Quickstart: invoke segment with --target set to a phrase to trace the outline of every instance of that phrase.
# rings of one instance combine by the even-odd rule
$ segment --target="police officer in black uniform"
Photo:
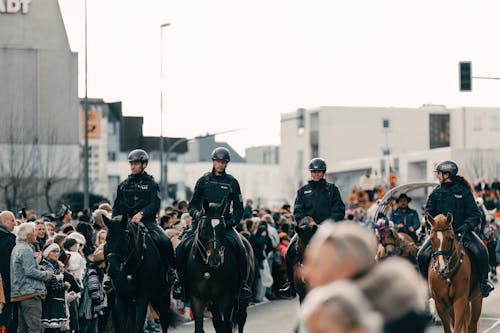
[[[476,263],[481,275],[482,280],[481,285],[481,290],[483,297],[487,297],[494,288],[488,280],[488,254],[486,249],[481,240],[473,231],[480,222],[480,212],[472,193],[469,183],[461,176],[457,175],[458,171],[458,167],[456,163],[450,160],[439,163],[434,171],[437,172],[437,177],[440,183],[433,191],[430,195],[427,201],[425,210],[433,217],[439,214],[445,215],[450,212],[453,216],[453,227],[455,234],[460,238],[463,234],[464,245],[472,256],[472,264]],[[426,279],[432,248],[429,237],[422,246],[418,254],[418,261],[421,272]]]
[[[314,158],[310,161],[308,169],[311,174],[311,180],[305,185],[298,190],[294,206],[294,217],[298,224],[307,223],[307,218],[312,218],[313,223],[319,224],[328,219],[335,221],[339,221],[344,220],[345,214],[345,206],[341,198],[337,186],[326,181],[324,177],[327,169],[326,162],[321,158]],[[291,296],[295,296],[295,289],[293,283],[293,266],[296,262],[297,256],[295,244],[297,240],[297,234],[292,238],[287,251],[286,258],[288,281],[280,291]]]
[[[176,277],[174,269],[176,264],[173,247],[171,241],[157,223],[156,216],[160,208],[160,192],[159,185],[155,182],[154,178],[145,171],[149,158],[148,154],[143,149],[135,149],[128,154],[128,162],[130,163],[131,173],[128,178],[118,185],[117,193],[112,212],[112,216],[126,215],[132,222],[137,223],[142,222],[148,230],[153,240],[157,246],[167,268],[166,282],[171,285],[175,281]]]
[[[190,230],[185,233],[181,241],[176,249],[176,255],[179,278],[173,288],[175,298],[182,298],[183,293],[182,286],[185,270],[186,255],[194,237],[194,231],[196,230],[198,221],[202,215],[202,205],[204,200],[211,202],[221,202],[225,197],[228,203],[227,208],[224,214],[224,218],[227,226],[226,239],[235,252],[238,254],[239,273],[242,284],[239,297],[242,299],[250,299],[252,294],[249,288],[246,284],[247,268],[247,262],[248,262],[246,250],[239,236],[234,227],[239,224],[243,214],[243,203],[239,183],[234,177],[226,173],[226,168],[230,160],[230,154],[229,150],[223,147],[217,147],[212,153],[213,168],[211,172],[204,174],[196,183],[193,195],[188,207],[188,211],[193,218],[193,222]],[[232,213],[228,210],[232,203]]]

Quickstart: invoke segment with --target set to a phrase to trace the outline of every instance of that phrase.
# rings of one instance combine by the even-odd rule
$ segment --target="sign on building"
[[[4,14],[5,13],[10,14],[14,14],[19,12],[20,10],[23,14],[27,14],[29,11],[29,6],[32,0],[0,0],[0,14]]]
[[[88,113],[88,138],[91,139],[100,139],[101,125],[101,112],[98,110],[89,110]],[[81,121],[82,127],[81,125],[82,130],[81,135],[82,135],[81,139],[84,140],[85,138],[85,111],[81,110]]]

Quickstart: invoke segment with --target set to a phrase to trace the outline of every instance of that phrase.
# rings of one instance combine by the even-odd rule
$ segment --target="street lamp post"
[[[160,154],[159,158],[160,160],[160,185],[161,201],[163,201],[165,197],[165,191],[169,189],[164,185],[165,181],[163,163],[164,162],[163,155],[164,146],[163,137],[163,78],[163,53],[162,49],[163,43],[163,28],[170,26],[170,23],[165,23],[160,25],[160,83],[161,87],[160,92],[160,146],[159,144]]]
[[[88,122],[89,114],[88,105],[87,82],[87,0],[85,0],[84,21],[84,41],[85,45],[84,49],[84,67],[85,85],[84,108],[84,199],[83,208],[89,208],[89,143]]]

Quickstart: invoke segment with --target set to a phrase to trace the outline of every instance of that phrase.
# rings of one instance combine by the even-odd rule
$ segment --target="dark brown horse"
[[[222,203],[210,203],[204,200],[203,207],[203,215],[198,224],[193,245],[190,249],[187,264],[186,285],[190,296],[195,323],[195,333],[203,333],[203,316],[206,306],[211,312],[213,325],[217,333],[231,333],[234,327],[238,325],[238,331],[242,333],[246,321],[248,301],[239,300],[238,296],[240,285],[240,281],[237,271],[237,259],[236,254],[229,250],[226,238],[226,224],[222,213],[226,210],[227,201],[224,199]],[[247,251],[248,257],[248,265],[247,284],[252,286],[254,273],[254,255],[250,244],[244,237],[240,236]]]
[[[309,218],[299,225],[295,227],[295,229],[297,240],[294,246],[296,247],[297,259],[293,266],[293,275],[294,283],[296,291],[299,296],[299,301],[302,302],[306,295],[308,290],[307,283],[304,279],[301,270],[303,264],[304,256],[305,251],[311,239],[317,231],[318,227],[311,218]]]
[[[378,230],[378,234],[379,246],[377,252],[376,259],[379,260],[392,256],[400,256],[409,260],[411,263],[416,264],[417,253],[418,251],[417,247],[414,241],[411,236],[403,232],[399,232],[393,227],[387,227]]]
[[[430,295],[434,300],[438,314],[442,321],[445,333],[459,333],[476,333],[478,329],[478,323],[482,307],[482,296],[480,290],[480,281],[478,277],[474,276],[470,259],[461,241],[457,240],[452,226],[453,216],[449,213],[445,216],[441,214],[433,217],[427,212],[426,219],[431,226],[430,233],[430,239],[432,246],[431,264],[428,269],[428,276]]]

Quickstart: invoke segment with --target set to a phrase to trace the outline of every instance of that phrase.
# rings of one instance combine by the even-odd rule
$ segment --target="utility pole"
[[[83,207],[84,209],[89,208],[89,147],[88,126],[89,114],[88,105],[87,82],[87,0],[85,0],[84,21],[84,41],[85,45],[84,56],[84,67],[85,85],[84,108],[84,137],[85,135],[84,144],[84,202]]]
[[[165,23],[160,25],[160,83],[161,87],[160,92],[160,142],[159,146],[160,152],[159,156],[160,160],[160,188],[161,202],[163,203],[166,197],[165,192],[169,190],[165,186],[165,177],[164,162],[163,153],[164,149],[163,128],[163,87],[164,83],[163,76],[163,28],[170,26],[170,23]]]

